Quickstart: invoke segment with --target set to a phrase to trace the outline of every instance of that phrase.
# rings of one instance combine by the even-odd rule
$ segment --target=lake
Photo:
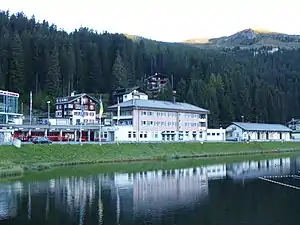
[[[77,176],[75,172],[73,176],[56,178],[40,181],[17,181],[0,184],[0,224],[24,225],[28,224],[47,225],[71,225],[75,224],[100,225],[122,224],[124,225],[141,224],[214,225],[299,225],[300,181],[300,157],[296,158],[284,158],[255,161],[248,161],[231,164],[219,164],[168,170],[156,170],[133,173],[117,173],[97,174],[85,176]]]

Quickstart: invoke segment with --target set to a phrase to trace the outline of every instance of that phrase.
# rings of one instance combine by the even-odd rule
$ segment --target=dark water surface
[[[138,173],[97,174],[87,177],[68,177],[36,182],[16,182],[9,184],[0,184],[0,224],[24,225],[28,224],[45,225],[70,225],[76,224],[81,225],[85,224],[90,225],[103,224],[108,225],[121,224],[125,225],[140,224],[212,225],[300,225],[299,211],[300,201],[300,190],[272,183],[258,178],[266,175],[271,180],[293,185],[293,187],[300,187],[300,180],[297,176],[300,169],[300,158],[283,158],[239,163],[228,165],[223,164],[173,170],[146,171]],[[288,177],[282,178],[283,175],[297,175],[292,178]]]

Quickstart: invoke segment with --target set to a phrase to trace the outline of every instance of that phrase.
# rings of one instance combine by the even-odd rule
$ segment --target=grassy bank
[[[286,150],[300,150],[300,142],[266,142],[262,143],[176,143],[160,143],[140,144],[98,145],[87,144],[83,145],[61,145],[57,144],[49,145],[24,145],[19,149],[12,146],[0,146],[0,172],[3,171],[5,175],[9,175],[7,171],[13,171],[11,175],[17,175],[14,173],[22,173],[27,170],[39,170],[48,169],[57,166],[99,163],[136,161],[145,160],[163,160],[184,158],[203,157],[231,156],[238,155],[247,155],[271,153],[277,153]]]
[[[103,173],[133,173],[137,172],[146,171],[162,170],[187,168],[204,166],[218,164],[227,164],[240,162],[247,161],[255,161],[267,159],[290,157],[294,157],[299,156],[299,152],[287,152],[289,153],[284,153],[264,154],[248,156],[247,157],[243,156],[215,157],[191,159],[170,160],[166,161],[150,161],[140,162],[124,163],[126,162],[119,163],[107,163],[87,165],[81,165],[55,168],[41,172],[37,171],[33,171],[26,173],[22,176],[11,177],[7,178],[1,179],[2,182],[11,182],[16,180],[21,181],[39,181],[53,179],[61,177],[80,176],[86,176],[98,174]]]

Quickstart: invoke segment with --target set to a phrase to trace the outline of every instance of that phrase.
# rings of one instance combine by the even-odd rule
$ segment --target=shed
[[[277,141],[286,141],[290,140],[290,136],[292,130],[284,125],[280,124],[255,123],[233,122],[232,123],[232,124],[227,127],[226,130],[226,138],[227,140],[238,141],[247,140],[252,141],[250,140],[261,141],[272,141],[270,140]]]

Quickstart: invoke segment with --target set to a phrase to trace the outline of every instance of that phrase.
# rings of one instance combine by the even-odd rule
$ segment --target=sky
[[[96,31],[101,32],[106,31],[114,33],[123,33],[137,35],[156,40],[174,42],[181,41],[193,38],[207,38],[225,36],[230,35],[238,31],[249,28],[261,28],[289,34],[300,34],[300,15],[299,11],[300,1],[294,0],[196,0],[80,0],[43,0],[2,0],[0,7],[1,10],[8,10],[12,13],[23,12],[26,16],[30,17],[34,14],[36,19],[41,21],[45,19],[50,23],[54,23],[59,28],[69,32],[81,26],[85,26]]]

